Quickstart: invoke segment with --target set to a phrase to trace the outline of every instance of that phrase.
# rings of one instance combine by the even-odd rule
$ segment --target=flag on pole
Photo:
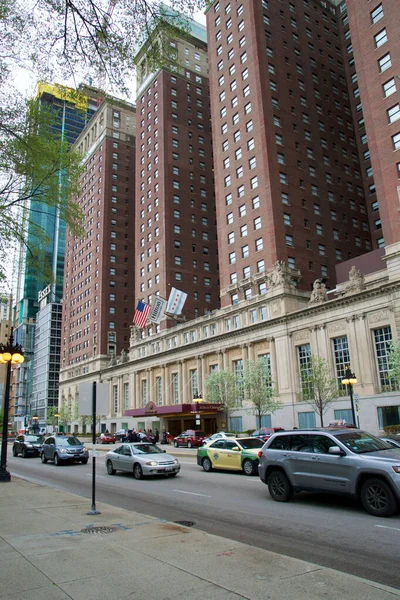
[[[166,310],[167,313],[174,314],[181,314],[183,307],[187,297],[187,294],[175,288],[172,288],[170,294]]]
[[[159,324],[164,315],[167,305],[167,301],[163,298],[156,296],[153,301],[151,306],[151,310],[149,314],[149,320],[155,323]]]
[[[146,324],[147,318],[151,309],[151,306],[139,300],[133,318],[133,322],[137,327],[144,328]]]

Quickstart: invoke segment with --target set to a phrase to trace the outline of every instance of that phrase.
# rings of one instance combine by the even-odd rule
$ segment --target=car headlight
[[[152,466],[154,467],[158,465],[157,461],[148,461],[144,464],[146,464],[146,466]]]
[[[60,448],[59,451],[61,453],[67,453],[67,450],[63,448]]]
[[[176,458],[174,461],[174,464],[179,464],[179,462]]]
[[[396,465],[392,466],[392,468],[396,473],[400,473],[400,465]]]
[[[86,446],[85,448],[84,446],[82,449],[83,452],[86,452],[87,450]]]

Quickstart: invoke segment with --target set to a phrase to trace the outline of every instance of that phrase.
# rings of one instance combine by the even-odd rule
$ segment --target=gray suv
[[[276,433],[265,443],[259,454],[259,474],[262,481],[268,485],[269,493],[274,500],[280,502],[290,501],[295,492],[304,490],[308,491],[346,494],[360,498],[365,510],[375,516],[388,517],[397,512],[400,499],[400,448],[395,449],[381,439],[361,430],[344,428],[317,429],[289,431]]]
[[[42,463],[47,463],[50,459],[56,466],[68,462],[80,462],[84,464],[88,463],[89,455],[88,451],[80,440],[74,436],[62,436],[58,435],[48,437],[43,444],[41,454],[41,459]]]

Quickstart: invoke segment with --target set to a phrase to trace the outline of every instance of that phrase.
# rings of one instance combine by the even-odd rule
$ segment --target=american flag
[[[133,321],[133,322],[137,327],[144,328],[146,324],[147,318],[151,309],[151,306],[139,300],[134,314]]]

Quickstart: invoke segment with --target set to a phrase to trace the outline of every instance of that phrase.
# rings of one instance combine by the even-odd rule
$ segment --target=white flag
[[[172,288],[170,294],[167,307],[165,312],[172,314],[181,314],[183,307],[187,297],[187,294],[175,288]]]
[[[165,313],[167,304],[166,300],[160,297],[156,296],[152,302],[151,309],[148,317],[150,321],[159,324]]]

